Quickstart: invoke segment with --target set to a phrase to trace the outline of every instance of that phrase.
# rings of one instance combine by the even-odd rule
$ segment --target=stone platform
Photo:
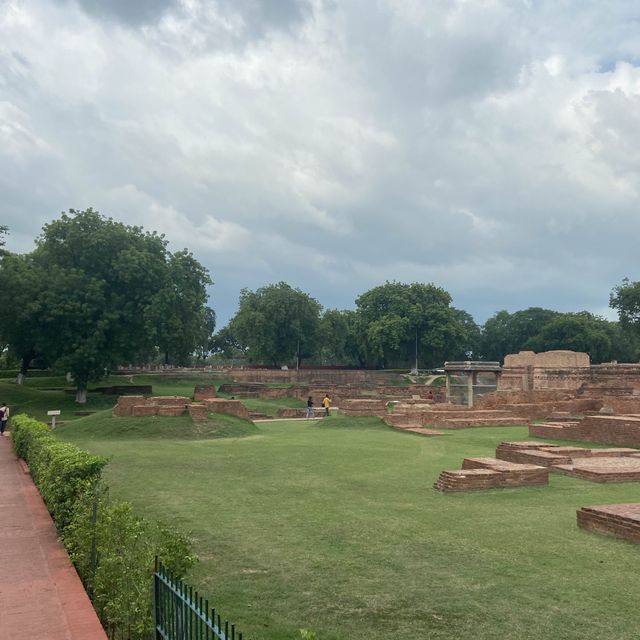
[[[594,532],[609,535],[635,543],[640,545],[640,503],[624,503],[622,504],[614,504],[583,507],[577,511],[577,523],[580,528]]]

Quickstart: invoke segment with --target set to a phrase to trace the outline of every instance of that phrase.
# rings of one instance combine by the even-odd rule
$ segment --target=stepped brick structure
[[[462,470],[446,470],[441,473],[438,479],[434,484],[435,489],[446,492],[463,491],[526,486],[536,486],[548,484],[548,469],[537,465],[512,463],[489,458],[464,458]]]
[[[251,415],[240,401],[213,397],[204,397],[202,402],[193,403],[189,398],[182,396],[159,396],[146,398],[142,396],[121,396],[112,412],[112,416],[182,416],[187,410],[193,420],[206,420],[210,413],[223,413],[237,416],[249,420]],[[209,396],[211,391],[196,387],[196,395],[203,396]]]
[[[640,415],[592,415],[579,420],[564,423],[560,422],[533,424],[529,425],[529,432],[531,436],[589,442],[630,446],[640,446]]]
[[[117,404],[111,413],[115,416],[151,416],[155,415],[172,416],[178,416],[183,414],[191,401],[189,398],[181,396],[159,396],[146,398],[143,396],[119,396]]]
[[[577,447],[564,447],[542,442],[528,441],[502,442],[496,449],[496,458],[465,458],[461,470],[451,470],[443,471],[433,487],[443,491],[461,491],[499,487],[548,484],[548,472],[559,473],[590,481],[602,483],[640,482],[640,450],[629,448],[592,449]],[[465,473],[477,470],[491,471],[495,473]]]
[[[583,507],[577,511],[577,521],[578,527],[590,531],[620,538],[640,545],[640,503],[624,503]]]

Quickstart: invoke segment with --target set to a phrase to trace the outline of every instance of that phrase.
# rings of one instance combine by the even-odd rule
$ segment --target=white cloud
[[[165,233],[176,249],[186,245],[209,267],[226,298],[213,297],[221,319],[232,313],[238,289],[284,279],[313,293],[326,306],[337,306],[385,279],[431,280],[455,293],[455,303],[483,319],[495,310],[521,305],[602,309],[610,290],[625,274],[634,278],[640,222],[635,208],[640,188],[640,49],[633,25],[634,8],[626,1],[513,2],[505,0],[414,0],[282,2],[280,12],[270,13],[251,2],[184,0],[134,9],[117,2],[107,16],[93,0],[0,0],[0,218],[13,229],[8,246],[24,251],[24,239],[64,208],[92,206],[114,217]]]

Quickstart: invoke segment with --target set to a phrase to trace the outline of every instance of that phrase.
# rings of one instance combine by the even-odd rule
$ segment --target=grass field
[[[637,637],[640,620],[640,549],[631,544],[576,529],[575,509],[588,504],[640,501],[640,484],[600,485],[553,474],[549,486],[441,495],[430,487],[442,469],[459,467],[464,456],[491,455],[500,440],[526,438],[525,427],[460,430],[443,437],[426,438],[390,430],[376,419],[332,417],[321,421],[268,423],[241,432],[245,437],[212,437],[237,433],[235,424],[198,433],[183,419],[121,419],[100,413],[68,424],[56,433],[95,453],[112,456],[105,475],[115,495],[131,500],[145,515],[170,521],[193,534],[201,561],[187,578],[245,633],[247,638],[273,640],[298,638],[298,628],[314,628],[321,640],[409,638],[478,640],[509,639],[625,640]]]

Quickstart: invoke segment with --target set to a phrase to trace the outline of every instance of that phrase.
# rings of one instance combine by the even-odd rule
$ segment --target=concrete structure
[[[465,404],[469,407],[474,407],[474,398],[496,390],[498,386],[498,379],[501,372],[501,368],[499,362],[469,361],[462,361],[458,362],[445,362],[446,388],[446,401],[455,404]]]

